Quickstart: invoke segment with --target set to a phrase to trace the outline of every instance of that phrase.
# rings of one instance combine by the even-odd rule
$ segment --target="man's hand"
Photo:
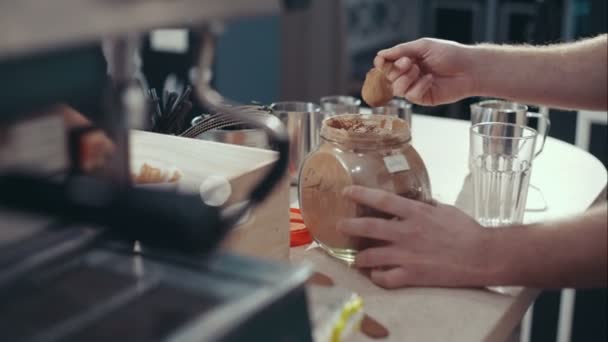
[[[391,48],[380,51],[374,61],[375,68],[381,69],[387,61],[393,63],[387,76],[392,85],[393,95],[406,98],[411,102],[422,105],[438,105],[457,101],[472,96],[497,97],[519,102],[563,108],[599,110],[605,111],[607,104],[607,49],[608,35],[604,34],[597,37],[571,43],[542,46],[517,46],[482,44],[478,45],[464,45],[449,41],[425,38],[397,45]]]
[[[393,62],[393,66],[386,76],[392,84],[394,96],[404,97],[411,102],[422,105],[436,105],[454,102],[463,98],[474,95],[474,79],[472,69],[474,64],[473,60],[474,56],[472,47],[449,41],[434,39],[425,38],[397,45],[389,49],[380,51],[374,61],[375,68],[381,69],[385,62]]]
[[[488,259],[489,249],[488,238],[493,231],[482,227],[477,222],[455,207],[441,204],[432,205],[408,199],[382,191],[355,186],[346,189],[344,193],[348,198],[360,204],[394,215],[398,219],[392,220],[373,218],[359,218],[342,220],[338,225],[338,230],[349,235],[385,241],[386,245],[368,249],[358,252],[354,266],[371,270],[371,278],[374,283],[385,288],[394,288],[406,286],[444,286],[449,287],[490,285],[496,278],[492,273],[493,266]]]

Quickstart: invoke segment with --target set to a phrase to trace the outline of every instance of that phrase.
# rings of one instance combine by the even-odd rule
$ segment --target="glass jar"
[[[343,197],[342,192],[346,186],[357,185],[383,190],[419,201],[432,202],[431,186],[426,168],[422,159],[410,143],[411,135],[407,122],[394,116],[377,115],[347,114],[328,118],[324,120],[321,131],[321,143],[316,151],[312,152],[304,162],[300,170],[299,199],[303,220],[316,242],[331,255],[349,263],[353,262],[357,251],[378,243],[369,239],[350,237],[336,231],[336,223],[345,218],[364,217],[378,217],[390,219],[389,215],[357,204]]]

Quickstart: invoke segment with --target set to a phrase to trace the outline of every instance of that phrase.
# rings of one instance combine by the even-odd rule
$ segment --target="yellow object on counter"
[[[353,326],[357,325],[358,326],[363,315],[363,301],[358,295],[354,294],[351,299],[345,306],[343,310],[340,315],[340,319],[335,323],[334,329],[332,333],[331,342],[342,342],[342,336],[346,329],[351,330]]]
[[[310,316],[313,332],[314,341],[319,342],[340,342],[349,336],[352,332],[357,330],[364,316],[363,309],[363,301],[361,297],[355,293],[346,289],[335,287],[331,288],[316,286],[311,286],[307,288]]]

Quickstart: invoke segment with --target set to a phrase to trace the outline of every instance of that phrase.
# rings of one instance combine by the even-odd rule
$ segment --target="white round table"
[[[547,205],[547,210],[536,210],[543,207],[543,200],[534,189],[530,189],[527,210],[524,217],[524,222],[532,222],[557,219],[579,214],[587,209],[607,184],[607,173],[602,163],[589,153],[572,145],[553,138],[548,138],[543,151],[533,162],[531,184],[539,188]],[[468,171],[467,162],[468,158],[469,134],[470,123],[468,121],[416,115],[413,120],[413,144],[423,158],[428,169],[435,198],[445,203],[456,204],[463,197],[462,190]]]
[[[394,290],[385,290],[375,286],[360,273],[329,257],[317,248],[310,249],[305,246],[291,249],[291,260],[296,263],[303,262],[312,264],[315,269],[332,277],[337,285],[353,290],[363,297],[366,311],[390,330],[390,341],[468,341],[505,340],[519,323],[527,309],[540,291],[533,289],[525,289],[512,296],[499,294],[481,289],[408,288]],[[559,219],[584,212],[605,188],[607,183],[607,173],[602,163],[590,154],[574,146],[549,137],[542,153],[533,163],[531,184],[539,188],[542,194],[531,192],[524,220],[528,222]],[[413,144],[424,160],[428,170],[435,198],[445,203],[455,204],[468,212],[472,200],[466,186],[469,132],[470,125],[468,121],[414,115],[412,122],[413,134]],[[370,340],[360,334],[352,335],[352,341],[365,341]],[[546,210],[541,210],[546,201]],[[292,203],[297,203],[292,196]]]

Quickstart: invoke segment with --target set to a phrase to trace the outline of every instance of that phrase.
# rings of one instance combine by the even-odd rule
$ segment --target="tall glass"
[[[472,125],[483,122],[500,122],[520,125],[529,126],[530,117],[538,119],[537,127],[538,137],[536,157],[541,153],[547,140],[551,125],[548,113],[538,112],[529,112],[528,106],[518,103],[501,100],[487,100],[475,103],[470,106],[471,114],[471,121]],[[537,206],[534,208],[528,208],[527,211],[543,211],[547,209],[547,203],[541,190],[532,184],[530,184],[530,190],[532,194],[537,200]]]
[[[521,125],[493,122],[486,122],[473,125],[470,131],[470,157],[469,162],[473,180],[474,208],[474,217],[482,225],[486,227],[497,227],[522,222],[526,203],[530,178],[538,133],[534,129]]]
[[[359,113],[359,109],[362,102],[357,98],[350,96],[345,96],[337,95],[335,96],[331,96],[321,97],[320,102],[322,111],[326,116],[330,116],[344,114],[355,114]]]

